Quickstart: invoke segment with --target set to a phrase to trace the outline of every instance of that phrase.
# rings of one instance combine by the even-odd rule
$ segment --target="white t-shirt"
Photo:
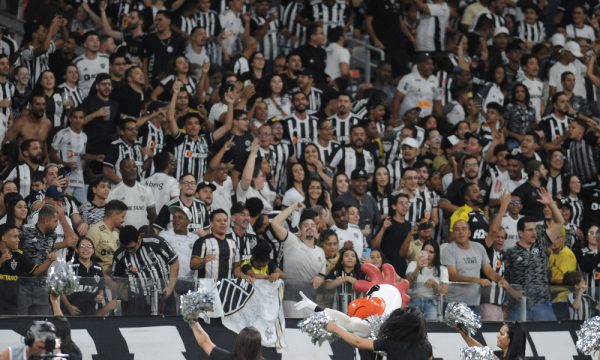
[[[162,172],[158,172],[144,180],[144,185],[151,189],[156,203],[155,208],[159,211],[170,200],[179,196],[180,192],[179,185],[176,179]]]
[[[327,54],[326,63],[325,73],[333,79],[341,77],[340,64],[344,63],[349,65],[351,56],[349,50],[342,46],[337,43],[330,43],[325,49]]]
[[[223,113],[227,112],[227,104],[225,104],[221,102],[214,104],[211,108],[209,114],[208,119],[213,125],[218,122],[220,117]]]
[[[291,101],[286,95],[275,99],[269,98],[265,98],[264,101],[267,105],[268,113],[268,118],[276,117],[280,118],[284,118],[289,116],[292,112],[292,106]]]
[[[577,28],[572,24],[568,24],[565,29],[567,35],[566,38],[574,40],[578,38],[583,38],[591,40],[592,43],[595,42],[596,38],[594,29],[590,25],[584,24],[583,28]]]
[[[136,182],[134,186],[130,187],[121,182],[112,189],[106,201],[115,200],[119,200],[124,202],[128,207],[125,220],[124,225],[133,225],[138,229],[142,226],[149,225],[147,209],[150,208],[155,207],[155,201],[151,189],[146,186]]]
[[[445,50],[445,35],[450,15],[450,10],[446,2],[436,4],[426,4],[431,14],[421,13],[420,15],[419,22],[416,33],[417,47],[416,51],[436,51],[435,42],[437,37],[439,37],[440,50]],[[440,32],[436,32],[436,25],[435,27],[436,17],[438,20],[439,28]]]
[[[506,213],[502,219],[501,226],[507,234],[507,237],[505,241],[503,250],[506,251],[511,248],[514,247],[519,240],[519,236],[517,230],[517,224],[519,219],[524,216],[520,215],[516,220]]]
[[[549,78],[548,85],[555,87],[557,92],[563,90],[561,82],[561,77],[562,73],[568,71],[573,73],[576,79],[575,86],[573,91],[576,95],[581,96],[585,98],[587,96],[585,88],[585,82],[584,75],[586,71],[586,67],[580,61],[576,60],[575,61],[567,65],[557,62],[550,68],[549,73]]]
[[[79,133],[74,132],[69,126],[57,132],[52,143],[52,148],[58,152],[60,158],[65,162],[73,162],[77,164],[77,168],[72,171],[69,180],[69,186],[74,187],[85,187],[82,168],[81,157],[85,152],[87,141],[87,135],[82,131]]]
[[[179,268],[178,279],[179,279],[191,282],[196,278],[196,270],[191,270],[189,266],[192,254],[193,247],[195,242],[199,237],[193,233],[188,232],[187,235],[176,234],[173,229],[160,231],[159,235],[165,239],[174,249],[179,259]]]
[[[240,16],[235,14],[232,10],[228,10],[218,16],[224,33],[222,43],[223,49],[228,55],[232,55],[235,49],[236,43],[238,38],[244,31],[244,27]]]
[[[429,76],[427,79],[423,78],[417,70],[404,76],[398,83],[397,90],[398,91],[405,95],[400,107],[400,118],[408,110],[417,106],[421,108],[420,117],[431,115],[433,109],[433,102],[441,99],[441,91],[437,79],[434,75]]]
[[[455,100],[452,100],[450,103],[454,105],[452,109],[446,115],[447,120],[450,124],[455,125],[459,122],[465,120],[466,117],[464,109],[462,105]]]
[[[527,175],[523,174],[521,179],[517,181],[511,179],[507,172],[505,172],[496,178],[492,185],[490,192],[490,199],[499,199],[504,192],[511,193],[518,187],[527,181]]]
[[[238,184],[236,191],[237,201],[241,201],[245,202],[249,198],[258,198],[262,201],[264,206],[263,213],[268,213],[273,211],[273,203],[277,194],[269,189],[267,182],[265,182],[263,189],[259,191],[250,186],[247,190],[243,190],[241,186],[241,180]]]
[[[213,209],[223,209],[229,214],[232,204],[233,187],[231,178],[228,176],[226,180],[223,182],[223,186],[214,181],[212,183],[217,187],[213,193],[213,201],[211,207]]]
[[[429,279],[433,279],[440,283],[449,284],[449,276],[448,271],[446,266],[440,265],[440,273],[438,277],[434,275],[435,268],[423,268],[420,273],[417,277],[415,284],[413,286],[413,297],[420,298],[432,298],[436,297],[433,288],[428,288],[425,284]],[[408,265],[406,271],[406,275],[414,272],[417,266],[417,261],[411,261]]]
[[[520,81],[524,84],[527,89],[530,95],[530,100],[531,106],[535,109],[536,113],[536,120],[539,122],[542,116],[541,111],[542,98],[543,94],[544,86],[540,80],[536,78],[532,80],[524,76]]]
[[[324,274],[326,270],[326,266],[325,255],[323,249],[317,246],[310,247],[300,240],[295,234],[288,232],[288,236],[283,243],[283,251],[285,260],[283,269],[289,280],[298,281],[310,282],[312,278],[320,273]]]
[[[191,44],[188,44],[185,51],[185,56],[190,62],[191,68],[191,72],[192,76],[199,80],[202,75],[202,65],[205,63],[210,62],[206,49],[203,47],[201,52],[197,53],[192,49]]]
[[[109,73],[109,57],[105,54],[98,53],[95,59],[91,60],[89,59],[83,54],[76,58],[73,62],[76,65],[79,72],[79,79],[78,86],[82,93],[84,98],[87,97],[94,82],[98,74],[103,73]]]
[[[355,250],[359,257],[362,257],[363,249],[365,245],[365,241],[364,236],[362,232],[358,226],[353,224],[348,224],[347,229],[342,229],[334,225],[329,228],[337,234],[339,245],[339,249],[342,249],[346,241],[351,241],[353,244],[353,249]]]

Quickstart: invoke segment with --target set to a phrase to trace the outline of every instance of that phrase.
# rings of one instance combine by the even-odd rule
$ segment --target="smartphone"
[[[428,258],[428,252],[426,251],[421,251],[420,254],[420,261],[426,261]]]
[[[370,259],[371,253],[371,249],[366,247],[364,249],[363,247],[363,252],[362,257],[365,259]]]
[[[70,168],[66,167],[63,167],[59,169],[58,174],[59,177],[69,177],[71,175],[71,171]]]

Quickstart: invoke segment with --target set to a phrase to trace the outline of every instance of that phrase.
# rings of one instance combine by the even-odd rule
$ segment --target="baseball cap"
[[[46,190],[45,196],[51,198],[60,200],[64,199],[65,194],[61,188],[55,185],[50,185]]]
[[[494,37],[502,34],[509,35],[509,30],[504,26],[499,26],[501,27],[497,27],[494,32]]]
[[[363,169],[356,169],[352,171],[351,176],[351,180],[354,180],[360,178],[368,179],[368,175],[366,171]]]
[[[211,182],[203,181],[198,184],[197,187],[196,191],[198,191],[206,187],[210,187],[213,192],[216,190],[216,186],[212,183]]]
[[[184,206],[179,206],[175,205],[169,207],[169,212],[174,215],[177,211],[184,213],[188,219],[189,220],[193,219],[192,218],[192,215],[189,209]]]
[[[429,53],[425,52],[426,53],[421,53],[416,56],[415,59],[415,63],[418,64],[426,61],[431,59],[431,55]]]
[[[583,57],[580,47],[578,43],[574,41],[567,41],[564,47],[564,51],[568,51],[572,53],[574,56],[578,58]]]
[[[409,138],[406,138],[402,141],[401,146],[409,146],[409,147],[418,149],[420,146],[419,142],[416,139],[408,137]]]
[[[310,76],[311,78],[313,75],[313,74],[312,70],[306,67],[299,71],[298,75]]]
[[[564,47],[565,45],[566,40],[564,35],[560,33],[554,33],[551,38],[551,42],[552,46],[557,46]]]

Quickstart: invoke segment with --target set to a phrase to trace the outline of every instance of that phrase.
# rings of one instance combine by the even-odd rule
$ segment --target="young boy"
[[[595,301],[592,297],[586,294],[587,286],[585,279],[582,273],[578,271],[574,271],[565,273],[563,280],[564,285],[572,287],[572,291],[569,292],[568,297],[570,317],[570,320],[585,320],[597,314],[600,309],[600,304]]]
[[[285,275],[280,268],[276,266],[275,262],[270,258],[271,248],[266,242],[259,242],[252,250],[252,257],[249,259],[244,261],[239,265],[242,273],[255,279],[264,279],[273,282],[279,279],[285,279]]]

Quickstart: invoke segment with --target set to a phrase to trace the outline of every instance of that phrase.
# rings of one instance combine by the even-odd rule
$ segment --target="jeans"
[[[541,304],[537,304],[530,306],[528,306],[526,316],[526,321],[555,321],[557,320],[551,303],[543,303]],[[509,320],[514,321],[521,321],[521,309],[519,305],[517,305],[510,309]]]
[[[417,308],[424,314],[425,320],[430,321],[438,321],[438,298],[412,298],[410,301],[410,306]]]

